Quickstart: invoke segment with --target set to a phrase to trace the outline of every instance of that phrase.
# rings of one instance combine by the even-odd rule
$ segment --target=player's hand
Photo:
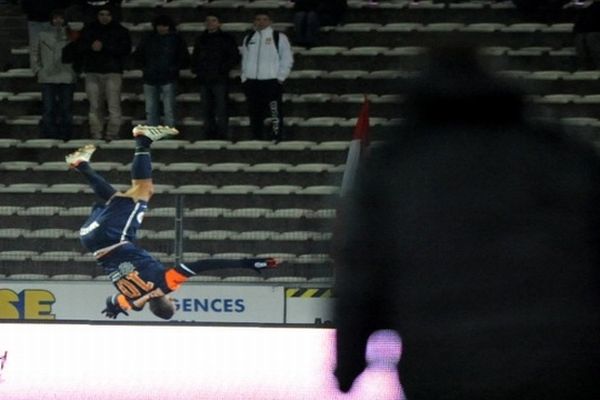
[[[119,304],[117,300],[117,295],[113,295],[106,298],[106,308],[101,311],[106,317],[112,319],[116,319],[118,315],[122,313],[127,316],[129,315],[126,310],[122,308]]]

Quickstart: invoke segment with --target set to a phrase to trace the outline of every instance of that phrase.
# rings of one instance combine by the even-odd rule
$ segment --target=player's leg
[[[152,178],[152,166],[150,149],[152,142],[171,136],[177,135],[178,131],[174,128],[163,126],[143,126],[139,125],[134,128],[132,132],[136,142],[136,146],[133,160],[131,168],[131,188],[126,191],[123,196],[132,198],[136,201],[149,201],[153,194],[154,188]]]
[[[96,195],[105,201],[107,201],[118,191],[90,166],[90,158],[96,149],[95,145],[89,144],[66,156],[65,160],[70,167],[80,172],[87,179],[90,186]]]
[[[176,272],[186,279],[199,273],[209,271],[240,268],[245,269],[253,269],[259,272],[265,269],[277,268],[278,264],[277,260],[270,258],[247,258],[243,259],[209,259],[201,260],[189,263],[181,263],[171,270],[167,271],[167,284],[171,280],[179,278],[181,277],[176,275],[170,276],[168,275]]]

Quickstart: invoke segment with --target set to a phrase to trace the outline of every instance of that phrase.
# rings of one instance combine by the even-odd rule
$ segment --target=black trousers
[[[253,80],[249,79],[244,84],[244,90],[247,100],[251,129],[254,140],[265,140],[264,129],[264,120],[268,117],[271,122],[271,131],[268,139],[277,140],[282,140],[283,136],[283,122],[282,101],[283,85],[275,79],[271,80]]]

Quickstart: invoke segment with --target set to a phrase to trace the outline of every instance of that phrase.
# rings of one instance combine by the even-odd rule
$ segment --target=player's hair
[[[151,312],[159,318],[167,320],[171,319],[175,312],[175,305],[165,296],[156,298],[149,300],[149,305]]]

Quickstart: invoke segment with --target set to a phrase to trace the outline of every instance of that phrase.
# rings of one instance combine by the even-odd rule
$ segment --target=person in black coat
[[[315,45],[317,41],[317,35],[319,31],[320,25],[319,17],[317,11],[319,7],[319,0],[295,0],[293,10],[293,18],[295,38],[295,44],[309,48]]]
[[[164,115],[164,124],[171,127],[175,127],[175,117],[177,82],[180,70],[188,66],[190,59],[185,40],[176,30],[175,23],[169,16],[159,15],[152,21],[153,31],[144,36],[134,52],[135,64],[143,70],[144,93],[146,110],[147,124],[153,126],[160,124],[160,116],[159,107],[162,94],[162,100]]]
[[[197,77],[200,87],[200,93],[202,101],[202,114],[204,121],[204,135],[208,138],[229,138],[228,115],[229,73],[240,61],[240,55],[237,45],[233,36],[221,30],[221,22],[219,16],[214,14],[208,14],[205,20],[206,30],[195,39],[192,57],[192,71]]]
[[[600,1],[587,2],[577,6],[577,16],[573,27],[574,39],[578,60],[579,68],[586,70],[596,70],[600,69]]]
[[[407,399],[576,400],[600,398],[600,187],[600,161],[592,146],[563,134],[558,128],[531,125],[522,115],[522,95],[486,73],[478,64],[474,50],[457,48],[438,52],[402,110],[411,109],[405,127],[381,147],[373,149],[361,171],[339,231],[336,278],[337,377],[341,389],[346,392],[365,367],[365,345],[371,332],[381,329],[396,329],[403,340],[398,373]]]
[[[112,18],[112,7],[101,7],[98,12],[96,21],[86,24],[78,41],[79,52],[81,56],[82,70],[85,74],[85,87],[90,107],[89,117],[90,131],[92,138],[97,139],[104,137],[109,140],[118,137],[122,122],[121,105],[121,99],[122,75],[126,58],[131,53],[131,40],[129,31],[119,23]],[[109,120],[104,134],[104,101],[107,103]]]

